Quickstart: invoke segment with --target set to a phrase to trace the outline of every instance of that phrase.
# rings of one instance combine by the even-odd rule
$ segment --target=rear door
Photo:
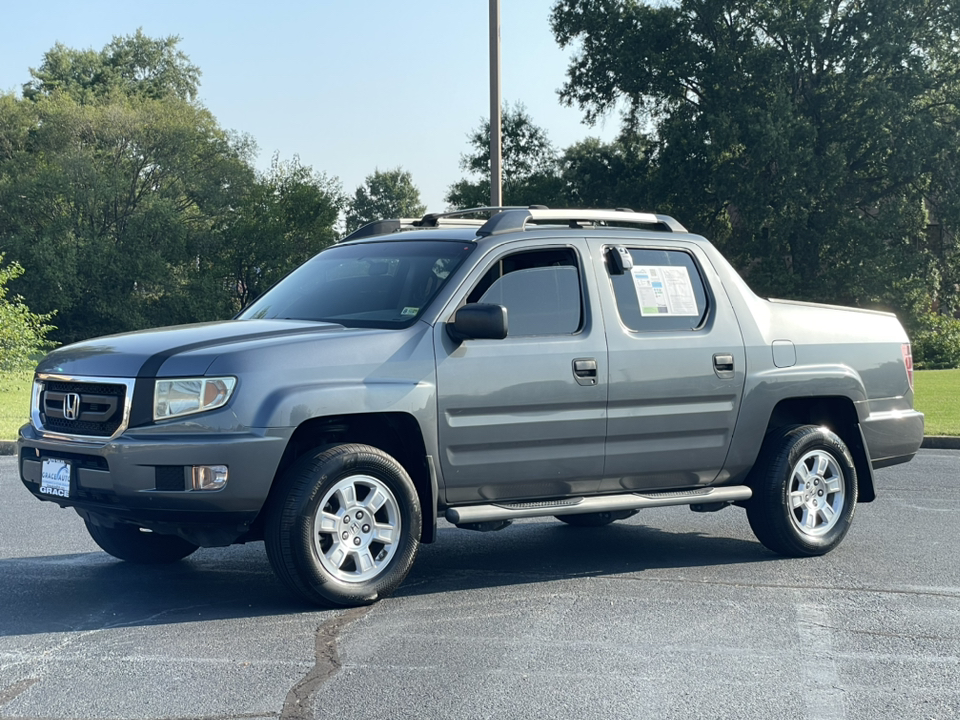
[[[548,244],[521,241],[492,251],[470,276],[461,293],[452,300],[436,327],[436,339],[440,460],[448,503],[462,503],[505,499],[555,497],[596,491],[603,470],[606,392],[606,344],[600,316],[595,313],[595,287],[585,280],[586,245],[583,240]],[[509,334],[504,340],[467,340],[457,344],[447,335],[444,326],[460,305],[475,302],[501,304],[507,307]]]
[[[619,272],[609,253],[619,252],[617,246],[599,239],[589,240],[592,253],[605,258],[599,290],[607,328],[609,373],[608,429],[602,492],[696,486],[720,480],[740,405],[745,376],[745,356],[741,332],[732,307],[715,272],[695,244],[623,243],[634,266]]]

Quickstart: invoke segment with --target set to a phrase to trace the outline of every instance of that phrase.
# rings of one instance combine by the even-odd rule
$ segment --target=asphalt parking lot
[[[879,500],[859,507],[853,528],[840,549],[822,559],[782,560],[755,542],[743,513],[735,508],[704,516],[680,507],[649,511],[603,529],[574,528],[552,521],[518,523],[500,533],[478,534],[443,526],[438,543],[424,547],[413,571],[396,596],[367,609],[317,612],[290,597],[274,579],[261,544],[203,550],[176,566],[143,569],[116,561],[98,550],[73,512],[34,500],[18,482],[15,457],[0,457],[0,718],[101,719],[105,718],[591,718],[958,718],[960,710],[960,450],[922,450],[913,463],[879,471]]]

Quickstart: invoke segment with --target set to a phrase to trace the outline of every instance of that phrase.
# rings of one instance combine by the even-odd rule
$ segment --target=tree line
[[[338,180],[293,160],[274,158],[265,172],[254,168],[255,143],[251,137],[226,131],[197,99],[200,71],[178,47],[178,37],[151,38],[140,32],[115,39],[100,51],[72,49],[59,44],[46,53],[20,95],[0,94],[0,253],[7,259],[0,277],[0,304],[6,308],[4,337],[48,337],[59,343],[153,326],[227,318],[293,268],[339,237],[338,220],[345,210],[350,225],[387,211],[423,212],[411,177],[401,169],[374,172],[353,198],[346,197]],[[0,356],[24,358],[11,341],[0,345]]]
[[[573,51],[560,101],[581,109],[588,124],[619,112],[619,136],[607,143],[591,137],[558,150],[520,104],[506,107],[503,129],[504,203],[586,207],[627,207],[667,212],[715,242],[759,294],[894,310],[909,327],[919,361],[931,367],[960,364],[960,269],[957,231],[960,221],[960,62],[954,49],[960,32],[960,0],[751,0],[676,0],[668,4],[630,0],[558,0],[550,15],[557,43]],[[177,47],[178,37],[151,39],[138,31],[95,51],[54,46],[31,73],[21,95],[0,94],[0,251],[25,271],[4,281],[40,318],[34,326],[57,325],[51,337],[58,342],[157,325],[228,317],[295,265],[364,222],[388,216],[416,216],[424,211],[412,178],[401,168],[375,172],[349,197],[336,179],[291,160],[275,158],[267,171],[256,171],[252,138],[224,130],[197,100],[200,71]],[[468,136],[462,178],[450,186],[446,199],[453,208],[487,205],[489,195],[488,124],[482,121]]]
[[[960,8],[959,0],[676,0],[667,3],[632,0],[559,0],[549,18],[558,44],[574,51],[560,101],[581,109],[588,123],[619,111],[620,135],[609,144],[589,138],[558,152],[520,106],[509,110],[504,121],[504,198],[507,203],[656,209],[676,216],[688,227],[714,241],[759,294],[896,311],[911,331],[919,364],[929,367],[960,365],[960,252],[957,241],[960,218]],[[465,207],[488,197],[486,126],[479,127],[469,138],[471,150],[461,161],[469,176],[451,188],[447,201]]]

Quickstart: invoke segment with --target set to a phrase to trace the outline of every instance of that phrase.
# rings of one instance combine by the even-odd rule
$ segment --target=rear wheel
[[[754,496],[747,504],[748,519],[757,538],[768,548],[783,555],[795,557],[822,555],[838,546],[851,526],[857,500],[857,479],[853,461],[848,449],[841,439],[827,428],[811,426],[794,426],[771,433],[765,441],[754,476]]]
[[[99,547],[112,556],[122,560],[138,564],[167,564],[179,561],[197,550],[198,546],[177,536],[145,531],[136,526],[127,524],[117,524],[111,527],[95,524],[85,520],[86,529]]]
[[[417,555],[421,530],[421,512],[415,487],[403,467],[389,455],[373,447],[361,445],[342,445],[311,454],[297,463],[283,479],[279,495],[268,510],[265,539],[268,557],[276,574],[289,588],[311,602],[326,606],[347,606],[368,604],[391,593],[405,578]]]

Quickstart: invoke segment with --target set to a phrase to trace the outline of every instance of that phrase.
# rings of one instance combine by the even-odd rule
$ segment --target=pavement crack
[[[266,712],[237,713],[210,715],[186,716],[163,716],[154,720],[262,720],[265,718],[273,718],[278,717],[279,713],[268,711]],[[46,716],[42,717],[38,716],[3,716],[3,720],[98,720],[97,718],[89,717],[62,717]]]
[[[607,577],[606,579],[631,582],[649,582],[703,585],[736,588],[817,591],[845,593],[869,593],[881,595],[900,595],[904,596],[940,598],[956,600],[960,598],[960,592],[952,588],[943,590],[927,589],[892,588],[845,586],[834,586],[807,584],[803,585],[738,581],[722,581],[685,577],[671,578],[620,575]]]
[[[168,608],[159,612],[146,617],[132,620],[127,620],[103,625],[102,630],[108,630],[143,625],[147,624],[173,613],[182,612],[199,608],[211,607],[211,603],[204,603],[178,607]]]
[[[315,642],[315,666],[288,693],[280,716],[281,720],[312,720],[312,710],[313,696],[322,685],[340,669],[341,665],[338,649],[338,636],[345,626],[370,612],[371,606],[363,606],[349,609],[342,614],[321,625],[317,630]]]
[[[0,691],[0,707],[9,703],[32,686],[39,681],[39,678],[29,678],[20,681]]]
[[[447,577],[459,577],[522,578],[540,581],[592,580],[632,583],[690,584],[734,588],[817,591],[843,593],[870,593],[880,595],[938,598],[960,600],[960,588],[889,588],[865,586],[854,586],[776,583],[735,580],[726,581],[682,576],[674,577],[661,577],[649,573],[662,568],[620,571],[613,573],[594,571],[579,573],[565,573],[528,571],[494,570],[483,568],[453,568],[443,570]],[[405,584],[405,588],[413,585]]]
[[[946,640],[954,640],[955,638],[944,636],[906,633],[898,633],[878,631],[874,631],[829,625],[817,625],[822,629],[834,631],[842,633],[849,633],[859,635],[912,640],[931,640],[935,641]]]
[[[161,718],[158,720],[236,720],[259,719],[270,717],[277,717],[279,713],[273,712],[252,712],[248,713],[235,713],[224,715],[219,714],[215,715],[168,717]]]

